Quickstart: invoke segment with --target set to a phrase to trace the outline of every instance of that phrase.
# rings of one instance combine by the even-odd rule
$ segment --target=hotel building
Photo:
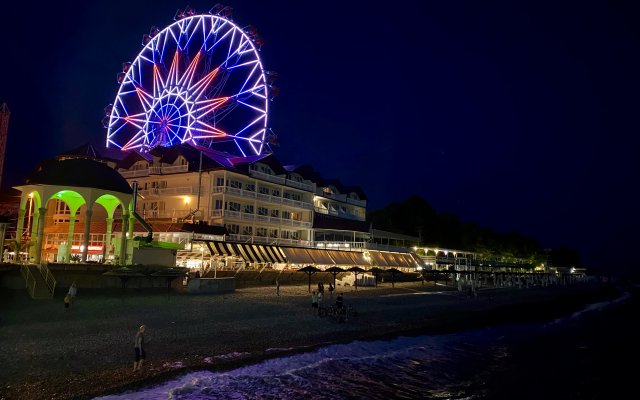
[[[178,244],[177,265],[192,267],[221,266],[232,267],[278,264],[352,265],[415,268],[420,260],[408,250],[375,243],[372,227],[366,221],[366,196],[360,188],[344,185],[337,180],[325,179],[309,166],[285,166],[272,154],[249,157],[234,157],[208,149],[201,149],[186,145],[177,145],[169,148],[157,147],[147,153],[109,153],[87,145],[60,155],[57,159],[89,158],[108,164],[132,185],[137,181],[138,193],[136,212],[153,227],[153,240]],[[98,261],[101,257],[117,262],[122,213],[117,209],[108,228],[106,211],[96,208],[92,216],[88,258]],[[53,200],[57,203],[48,207],[45,228],[44,259],[61,261],[59,248],[69,237],[69,209],[63,200]],[[128,236],[143,236],[148,232],[131,218]],[[83,242],[82,233],[74,234],[71,253],[79,253]],[[84,213],[79,209],[75,221],[82,225]]]

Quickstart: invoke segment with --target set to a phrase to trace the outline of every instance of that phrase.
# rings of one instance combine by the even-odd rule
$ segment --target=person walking
[[[317,296],[318,309],[318,313],[320,314],[320,310],[322,306],[323,294],[322,292],[319,292]]]
[[[143,362],[146,358],[146,354],[144,348],[144,334],[146,327],[144,324],[139,327],[139,329],[135,337],[134,343],[135,359],[133,366],[133,372],[139,371],[141,369]]]

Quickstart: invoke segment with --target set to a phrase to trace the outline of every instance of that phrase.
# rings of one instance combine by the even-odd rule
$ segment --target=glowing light
[[[226,18],[216,15],[195,15],[180,19],[159,32],[145,45],[126,72],[109,116],[106,145],[125,150],[148,151],[157,146],[167,147],[180,143],[188,143],[224,151],[236,155],[259,155],[268,150],[266,139],[268,100],[266,77],[255,45],[243,30]]]

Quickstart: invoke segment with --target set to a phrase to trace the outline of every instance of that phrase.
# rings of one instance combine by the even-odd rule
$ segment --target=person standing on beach
[[[143,323],[140,327],[135,337],[134,344],[135,356],[135,360],[133,366],[133,372],[139,371],[141,368],[144,360],[146,356],[144,349],[144,334],[146,327]]]
[[[316,291],[313,291],[311,296],[312,302],[312,308],[318,308],[318,297]]]
[[[68,291],[68,294],[70,302],[70,306],[73,306],[77,293],[77,287],[75,281],[71,284],[71,285]]]

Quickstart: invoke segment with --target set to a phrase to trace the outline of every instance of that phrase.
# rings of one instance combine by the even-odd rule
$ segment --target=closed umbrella
[[[386,271],[389,272],[390,272],[392,276],[392,287],[394,287],[395,278],[396,274],[401,274],[403,273],[399,270],[395,268],[391,268]]]
[[[358,266],[355,266],[350,268],[347,271],[353,272],[355,276],[355,288],[357,291],[357,276],[359,273],[363,273],[367,271]]]
[[[343,269],[336,266],[333,266],[324,270],[326,271],[324,272],[328,272],[332,274],[333,276],[333,286],[335,289],[336,285],[336,277],[338,273],[344,272],[344,270]]]
[[[311,292],[310,288],[311,284],[311,275],[317,272],[318,271],[320,271],[320,269],[310,265],[309,265],[298,270],[301,272],[304,272],[308,274],[308,291]]]
[[[123,300],[123,296],[126,284],[129,279],[133,277],[143,277],[147,275],[138,270],[127,267],[120,267],[104,273],[101,275],[108,276],[115,276],[120,278],[122,285],[121,300]]]
[[[378,276],[385,271],[382,269],[378,267],[373,267],[369,269],[369,273],[370,272],[374,275],[375,279],[375,286],[377,287]]]
[[[151,276],[161,277],[165,277],[167,281],[167,294],[169,300],[171,284],[173,280],[180,277],[184,277],[187,273],[187,269],[178,267],[167,267],[169,268],[164,268],[157,271],[151,274]]]

